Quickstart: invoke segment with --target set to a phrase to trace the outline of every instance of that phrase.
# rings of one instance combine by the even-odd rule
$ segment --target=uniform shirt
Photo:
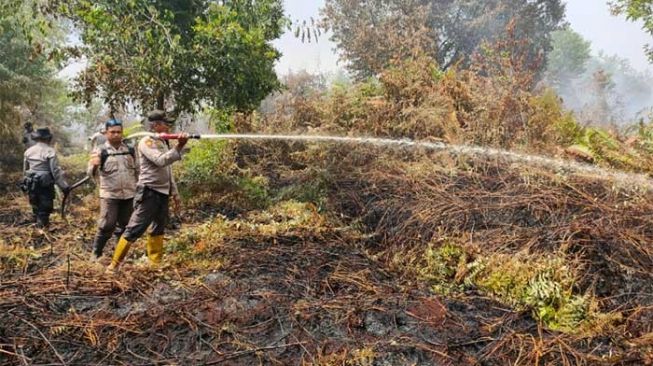
[[[100,156],[102,147],[107,150],[108,156],[102,169],[98,166],[96,170],[92,164],[88,164],[87,174],[92,177],[99,176],[100,194],[100,198],[113,199],[129,199],[133,198],[135,194],[138,175],[138,162],[129,152],[129,148],[123,142],[116,150],[108,141],[101,146],[93,150],[93,154]],[[112,155],[120,152],[123,155]]]
[[[59,165],[55,149],[44,142],[38,142],[37,144],[27,149],[24,154],[24,164],[23,171],[25,175],[33,173],[40,177],[45,182],[50,182],[54,181],[62,190],[68,187],[64,174]]]
[[[166,195],[177,195],[177,188],[172,173],[171,164],[176,161],[181,160],[181,154],[175,149],[170,149],[165,141],[151,136],[149,136],[142,139],[138,145],[138,152],[140,167],[140,171],[138,185],[144,186]]]

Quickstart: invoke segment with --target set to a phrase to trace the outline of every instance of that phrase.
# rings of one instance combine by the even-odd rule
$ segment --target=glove
[[[62,192],[65,194],[63,195],[68,195],[72,189],[70,186],[68,186],[64,188],[63,187]]]

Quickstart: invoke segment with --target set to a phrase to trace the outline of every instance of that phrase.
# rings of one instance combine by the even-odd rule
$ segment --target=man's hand
[[[189,140],[189,135],[186,133],[181,133],[178,139],[178,143],[175,148],[180,152]]]

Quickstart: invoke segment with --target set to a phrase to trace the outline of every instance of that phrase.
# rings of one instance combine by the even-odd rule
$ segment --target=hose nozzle
[[[175,140],[180,138],[181,134],[179,133],[161,133],[157,134],[157,137],[163,140]],[[188,134],[188,138],[191,139],[200,139],[202,135],[198,134]]]

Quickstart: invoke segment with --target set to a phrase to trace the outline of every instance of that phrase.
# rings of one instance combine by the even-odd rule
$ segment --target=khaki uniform
[[[55,184],[63,190],[68,189],[68,184],[65,179],[63,170],[60,168],[55,149],[44,142],[39,142],[26,150],[24,156],[23,171],[27,181],[29,181],[28,188],[29,200],[38,226],[43,227],[49,225],[49,217],[53,210],[53,203],[55,194],[54,187]]]
[[[96,167],[89,163],[87,174],[93,177],[99,177],[100,197],[100,215],[98,221],[98,228],[93,245],[93,252],[96,257],[100,257],[107,242],[114,233],[119,237],[122,233],[128,222],[133,211],[133,198],[135,194],[138,174],[138,161],[131,153],[127,145],[121,144],[118,148],[114,148],[109,142],[105,142],[103,145],[93,151],[94,155],[100,156],[103,149],[107,152],[107,157],[102,167]]]
[[[138,149],[139,158],[141,163],[138,185],[148,187],[153,190],[166,195],[173,195],[177,194],[177,188],[172,173],[171,163],[182,159],[181,154],[175,149],[170,149],[166,141],[158,139],[154,137],[146,137],[139,142]]]
[[[96,148],[93,152],[94,155],[100,156],[101,150],[106,149],[108,156],[102,168],[95,169],[90,163],[87,170],[88,175],[94,177],[99,177],[100,198],[113,199],[130,199],[134,197],[138,176],[138,161],[135,153],[132,157],[128,146],[123,143],[116,150],[109,142],[105,142],[101,147]]]
[[[181,154],[175,149],[170,149],[166,141],[151,137],[145,137],[138,144],[138,155],[140,166],[140,172],[134,202],[134,211],[126,228],[123,237],[130,242],[137,240],[148,228],[152,224],[150,236],[162,236],[168,218],[169,206],[169,195],[177,195],[177,187],[172,174],[171,164],[176,161],[181,160]]]

